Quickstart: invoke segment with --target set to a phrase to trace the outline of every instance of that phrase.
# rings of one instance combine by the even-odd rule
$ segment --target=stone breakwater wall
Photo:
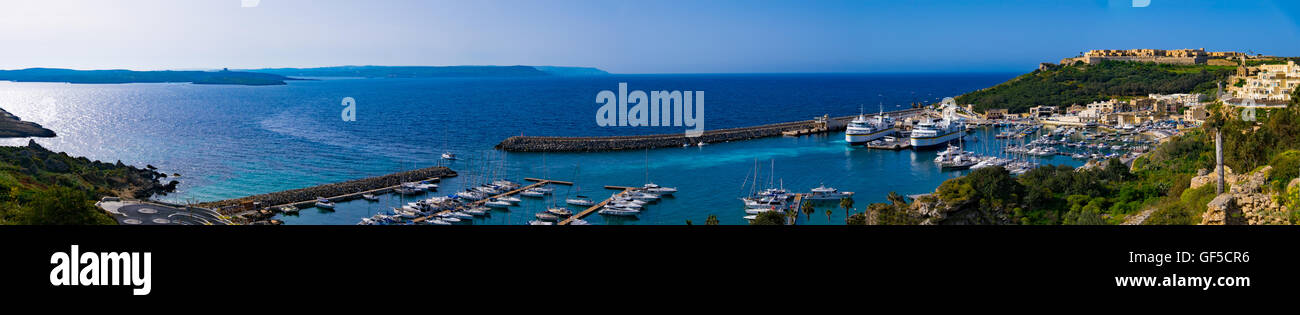
[[[427,180],[433,178],[455,177],[457,173],[445,167],[431,167],[426,168],[336,183],[325,184],[311,187],[276,192],[245,197],[198,204],[197,206],[205,208],[214,208],[227,215],[251,209],[234,209],[246,202],[260,202],[262,207],[311,202],[320,197],[329,198],[400,185],[403,182]]]
[[[683,133],[635,136],[583,137],[514,136],[506,139],[495,146],[495,149],[518,152],[586,152],[678,147],[686,145],[696,145],[701,142],[714,143],[778,136],[782,136],[782,132],[812,128],[818,124],[813,120],[800,121],[707,131],[698,137],[686,137]],[[828,125],[828,131],[843,131],[847,122],[857,116],[834,117]],[[892,115],[910,115],[918,111],[914,109],[888,112]]]

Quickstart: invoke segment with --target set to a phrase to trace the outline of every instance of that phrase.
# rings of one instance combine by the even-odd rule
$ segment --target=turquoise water
[[[743,208],[738,198],[748,194],[750,188],[743,186],[757,163],[761,185],[767,185],[771,173],[773,185],[781,185],[793,192],[806,192],[822,183],[841,190],[855,192],[855,207],[859,212],[872,202],[883,202],[890,191],[905,195],[931,193],[942,181],[963,175],[969,171],[942,171],[933,163],[937,150],[888,151],[846,146],[842,133],[800,137],[777,137],[708,145],[701,147],[598,153],[547,153],[542,167],[543,153],[512,153],[505,157],[507,169],[512,178],[541,177],[546,173],[552,179],[578,182],[583,194],[599,200],[616,191],[603,189],[604,185],[623,186],[641,186],[645,181],[648,158],[649,180],[658,184],[678,188],[680,192],[647,207],[638,218],[591,216],[586,219],[594,224],[685,224],[686,219],[701,225],[710,214],[717,215],[722,224],[745,224]],[[404,203],[389,196],[377,203],[358,200],[339,204],[334,212],[324,212],[309,208],[302,215],[283,217],[287,224],[354,224],[362,217]],[[524,203],[507,211],[494,211],[491,216],[476,219],[474,224],[525,224],[548,205],[549,200],[523,198]],[[845,216],[837,201],[816,202],[813,215],[800,218],[800,224],[843,224]],[[993,139],[994,129],[981,129],[974,132],[979,141],[966,143],[967,150],[997,155],[1008,140]],[[469,177],[443,180],[440,190],[444,195],[463,189]],[[1064,155],[1035,160],[1041,163],[1077,166],[1083,164]],[[556,202],[562,204],[564,197],[572,188],[557,185]],[[449,165],[454,168],[475,162],[462,160]],[[833,211],[829,217],[824,212],[829,209]]]
[[[790,74],[702,75],[627,75],[563,78],[383,79],[331,79],[265,87],[152,84],[92,85],[0,82],[0,108],[56,131],[60,137],[35,140],[48,148],[94,159],[160,167],[165,172],[182,174],[178,192],[157,198],[172,201],[211,201],[348,180],[439,164],[441,151],[454,151],[463,158],[448,165],[463,176],[442,182],[441,194],[456,192],[487,164],[502,165],[511,178],[538,177],[578,181],[586,195],[599,200],[611,193],[604,185],[639,186],[645,182],[647,163],[652,182],[681,189],[677,195],[650,207],[637,219],[589,217],[595,224],[702,224],[709,214],[716,214],[724,224],[742,224],[741,185],[758,160],[764,184],[774,161],[776,179],[791,191],[804,192],[820,183],[857,193],[858,208],[883,200],[888,191],[912,194],[931,192],[941,181],[961,173],[939,171],[932,163],[934,151],[878,151],[845,146],[842,134],[795,138],[770,138],[697,147],[658,149],[646,151],[545,154],[545,169],[542,154],[496,152],[491,146],[511,135],[594,136],[683,132],[683,127],[597,127],[595,95],[626,81],[633,90],[706,90],[706,128],[717,129],[806,119],[824,114],[835,116],[856,114],[860,105],[872,112],[882,102],[886,110],[905,107],[909,101],[931,101],[1000,83],[1015,74]],[[306,208],[301,215],[282,218],[289,224],[352,224],[371,213],[400,203],[386,199],[378,203],[350,202],[329,213]],[[525,224],[547,201],[528,201],[511,212],[498,212],[478,224]],[[343,122],[339,117],[344,96],[357,100],[357,122]],[[841,223],[844,215],[837,208],[828,220],[823,212],[828,203],[803,224]],[[990,133],[969,146],[974,151],[997,151]],[[28,139],[4,139],[0,145],[23,145]],[[1050,163],[1079,164],[1060,156]],[[558,187],[561,198],[568,188]]]

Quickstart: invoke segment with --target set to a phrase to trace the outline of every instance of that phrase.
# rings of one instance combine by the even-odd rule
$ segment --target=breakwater
[[[709,143],[725,142],[777,136],[782,136],[784,132],[818,128],[822,124],[815,120],[800,121],[707,131],[698,137],[686,137],[683,133],[651,135],[598,137],[557,137],[535,136],[515,136],[505,139],[494,147],[500,150],[522,152],[587,152],[679,147]],[[830,119],[821,132],[839,131],[844,130],[847,122],[857,116],[845,116]],[[911,116],[921,111],[920,108],[885,112],[895,118]]]
[[[432,167],[336,183],[326,184],[298,189],[288,190],[233,199],[202,203],[198,207],[218,209],[221,213],[229,215],[244,211],[253,210],[246,207],[247,204],[256,203],[262,207],[285,205],[294,205],[310,203],[320,197],[326,197],[335,202],[357,197],[362,192],[379,190],[399,185],[404,182],[417,181],[457,176],[456,172],[446,167]]]

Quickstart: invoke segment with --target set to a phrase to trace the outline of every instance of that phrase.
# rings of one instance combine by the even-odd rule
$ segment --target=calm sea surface
[[[454,193],[488,169],[522,182],[523,177],[545,177],[579,182],[581,193],[599,200],[611,193],[604,185],[638,186],[649,180],[662,185],[679,187],[680,193],[651,206],[635,219],[588,217],[593,224],[682,224],[688,219],[700,225],[713,213],[725,224],[744,224],[739,197],[749,191],[741,186],[757,167],[761,186],[770,182],[800,193],[822,184],[857,193],[858,208],[884,200],[886,193],[914,194],[932,191],[939,183],[962,173],[940,171],[932,162],[934,151],[879,151],[845,145],[842,133],[800,138],[770,138],[697,147],[602,153],[502,153],[491,147],[511,135],[590,136],[678,133],[685,127],[597,127],[595,95],[601,90],[616,90],[620,81],[633,90],[706,91],[705,125],[708,130],[807,119],[824,114],[835,116],[856,114],[862,105],[869,111],[899,109],[914,101],[929,102],[1003,82],[1015,74],[782,74],[700,75],[620,75],[597,77],[435,79],[328,79],[265,87],[152,84],[95,85],[0,82],[0,108],[56,131],[60,137],[35,140],[48,148],[94,159],[158,167],[168,173],[181,173],[179,192],[157,198],[172,201],[210,201],[342,181],[443,163],[463,175],[443,182],[439,194]],[[360,218],[400,203],[386,195],[379,203],[357,201],[341,204],[333,213],[306,208],[300,215],[282,217],[288,224],[355,224]],[[530,200],[508,212],[497,211],[476,224],[524,224],[550,200]],[[845,213],[826,203],[813,216],[801,219],[807,224],[842,224]],[[988,133],[979,133],[977,141],[966,144],[971,151],[996,152],[1001,145]],[[357,100],[357,122],[344,122],[339,118],[345,96]],[[442,151],[456,152],[462,160],[445,164],[438,158]],[[1063,156],[1045,161],[1054,164],[1080,165]],[[4,139],[0,145],[24,145],[28,139]],[[558,199],[573,192],[562,186],[557,189]]]

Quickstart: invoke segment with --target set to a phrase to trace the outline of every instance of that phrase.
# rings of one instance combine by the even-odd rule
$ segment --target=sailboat
[[[587,207],[592,206],[596,203],[594,201],[585,196],[581,195],[581,187],[577,178],[578,174],[578,170],[580,169],[580,163],[575,169],[574,190],[577,190],[577,195],[573,197],[566,198],[565,202],[570,205],[579,206],[583,206]]]
[[[642,190],[646,193],[652,194],[656,195],[654,199],[658,199],[658,195],[671,195],[676,192],[677,192],[677,188],[673,187],[663,187],[654,183],[649,180],[648,155],[648,149],[646,150],[645,179],[646,183],[643,185]]]

